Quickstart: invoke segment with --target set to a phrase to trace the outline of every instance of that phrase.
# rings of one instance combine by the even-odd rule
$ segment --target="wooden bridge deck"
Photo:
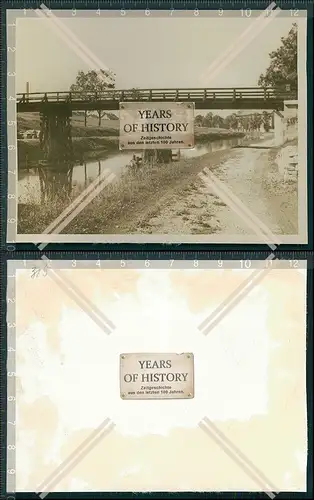
[[[297,100],[297,90],[255,87],[254,88],[228,88],[190,89],[147,89],[125,90],[109,90],[102,92],[53,92],[21,94],[16,94],[17,112],[39,112],[45,110],[55,110],[66,107],[72,111],[85,110],[118,110],[120,102],[136,101],[140,103],[151,102],[193,102],[196,109],[269,109],[284,110],[284,100]]]

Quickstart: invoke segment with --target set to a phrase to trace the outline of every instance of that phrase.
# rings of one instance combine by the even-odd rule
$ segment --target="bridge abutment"
[[[285,138],[286,128],[284,116],[281,112],[275,111],[274,116],[274,138],[275,146],[280,146],[285,143]]]
[[[287,101],[284,101],[284,111],[274,111],[274,135],[275,145],[278,146],[283,145],[288,138],[289,140],[288,133],[288,120],[292,117],[297,117],[298,113],[298,100],[291,100]]]
[[[47,161],[66,161],[72,157],[72,146],[71,121],[72,111],[66,106],[58,107],[60,108],[52,107],[44,109],[40,114],[40,144]]]

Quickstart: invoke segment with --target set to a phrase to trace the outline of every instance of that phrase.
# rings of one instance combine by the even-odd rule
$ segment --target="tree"
[[[250,127],[250,117],[248,116],[244,116],[242,117],[241,118],[241,123],[244,131],[247,132],[249,131]]]
[[[140,98],[141,94],[139,88],[132,88],[130,91],[130,95],[132,99],[137,100]]]
[[[199,115],[196,116],[194,122],[196,126],[202,126],[203,124],[204,117],[203,116],[199,114]]]
[[[262,121],[265,132],[268,132],[270,129],[270,124],[271,118],[270,114],[266,111],[263,111],[262,117]]]
[[[232,127],[232,115],[227,115],[229,116],[225,117],[224,122],[224,127],[228,129],[231,129]]]
[[[219,115],[214,115],[213,118],[212,122],[212,126],[215,128],[223,128],[224,124],[224,119]]]
[[[297,88],[298,73],[297,72],[297,24],[293,23],[292,27],[286,37],[281,37],[281,46],[276,50],[269,54],[271,60],[270,64],[265,73],[260,75],[258,82],[258,85],[264,87],[272,87],[285,86],[290,84],[292,88]]]
[[[251,122],[252,128],[253,130],[257,130],[260,131],[260,128],[262,124],[262,116],[258,113],[254,113],[251,118]]]
[[[211,112],[207,113],[203,120],[203,126],[205,127],[209,127],[209,128],[213,127],[213,114],[214,113]]]
[[[238,129],[239,125],[239,120],[236,114],[235,113],[231,113],[233,114],[227,116],[224,121],[224,127],[234,130]]]
[[[70,92],[80,92],[82,96],[85,100],[94,99],[95,97],[93,94],[102,92],[115,87],[115,74],[110,70],[101,70],[98,72],[93,70],[86,73],[83,71],[79,71],[76,77],[76,82],[70,86]],[[99,126],[101,126],[101,118],[106,114],[99,110],[98,110]],[[86,124],[86,118],[87,114],[85,112],[85,126]]]

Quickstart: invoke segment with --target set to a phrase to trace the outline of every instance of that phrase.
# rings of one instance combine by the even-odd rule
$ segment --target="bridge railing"
[[[135,101],[181,100],[198,101],[202,100],[231,99],[235,100],[242,99],[280,99],[285,100],[297,98],[297,89],[288,90],[280,88],[262,88],[258,87],[252,88],[246,88],[216,88],[194,89],[128,89],[124,90],[110,89],[100,92],[87,92],[71,91],[36,93],[29,93],[17,94],[17,103],[64,102],[88,102],[113,100],[120,101]]]
[[[68,100],[70,92],[69,91],[66,91],[62,92],[49,92],[41,93],[43,92],[33,93],[29,93],[17,94],[17,102],[23,103],[30,102],[41,102],[58,101],[63,102]]]

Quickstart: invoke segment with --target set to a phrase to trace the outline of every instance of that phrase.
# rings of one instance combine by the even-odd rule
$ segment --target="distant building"
[[[34,139],[39,138],[40,131],[38,130],[29,130],[27,131],[25,131],[22,135],[24,140],[25,139]]]

